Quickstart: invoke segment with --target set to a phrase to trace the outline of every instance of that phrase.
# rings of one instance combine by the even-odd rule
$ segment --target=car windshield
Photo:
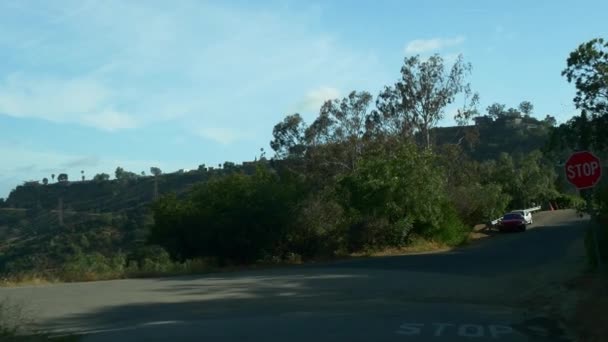
[[[523,219],[523,216],[520,214],[515,213],[512,213],[504,215],[503,220],[510,220]]]

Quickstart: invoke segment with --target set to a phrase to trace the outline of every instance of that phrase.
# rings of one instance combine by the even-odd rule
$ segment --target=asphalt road
[[[58,335],[70,333],[85,334],[84,341],[323,341],[564,341],[566,334],[557,322],[530,308],[529,299],[549,285],[561,282],[580,270],[583,255],[582,238],[586,220],[577,218],[573,211],[556,211],[536,214],[534,225],[525,233],[501,234],[474,245],[449,252],[352,260],[275,269],[172,278],[139,279],[0,289],[0,296],[23,305],[29,318],[37,323],[36,327]]]

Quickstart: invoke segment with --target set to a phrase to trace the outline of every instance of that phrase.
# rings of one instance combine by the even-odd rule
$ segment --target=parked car
[[[522,214],[514,212],[510,213],[506,213],[500,220],[497,226],[500,231],[517,231],[521,232],[525,231],[527,227],[527,223],[525,218]]]
[[[529,225],[533,224],[533,221],[532,214],[530,211],[520,210],[515,210],[510,212],[513,213],[519,214],[523,216],[525,220],[527,225]]]

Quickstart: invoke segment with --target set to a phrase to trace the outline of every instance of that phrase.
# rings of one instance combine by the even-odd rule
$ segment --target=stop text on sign
[[[587,177],[594,175],[600,168],[600,164],[596,161],[586,163],[582,164],[570,165],[567,168],[568,178],[571,179],[584,176]]]

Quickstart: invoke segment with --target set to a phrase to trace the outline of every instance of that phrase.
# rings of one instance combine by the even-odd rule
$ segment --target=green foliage
[[[132,263],[136,263],[139,268],[148,269],[150,265],[166,265],[171,263],[171,259],[169,253],[165,249],[160,246],[156,245],[148,245],[144,246],[141,246],[133,250],[127,257],[127,263],[131,265]]]
[[[105,181],[109,181],[110,177],[110,175],[105,173],[99,173],[101,174],[97,174],[93,177],[93,181],[100,182]]]
[[[520,112],[526,116],[530,116],[532,114],[534,107],[532,103],[528,101],[523,101],[519,104],[518,108]]]
[[[288,250],[307,259],[311,259],[317,257],[327,257],[332,256],[338,252],[345,249],[345,233],[344,229],[347,219],[344,208],[337,201],[335,192],[331,189],[325,189],[316,193],[312,193],[298,204],[294,218],[293,229],[290,230],[287,236],[287,242]]]
[[[402,145],[390,159],[380,155],[370,157],[362,161],[358,169],[350,175],[343,177],[338,183],[338,196],[341,200],[341,204],[348,210],[348,215],[351,219],[349,237],[352,242],[348,245],[352,251],[361,248],[395,246],[401,246],[405,244],[412,233],[429,238],[433,238],[442,234],[444,219],[444,210],[449,207],[444,189],[445,177],[441,169],[435,163],[436,158],[431,151],[419,151],[415,145]]]
[[[121,253],[116,254],[111,257],[106,257],[100,253],[96,252],[88,254],[78,254],[68,259],[62,266],[60,273],[63,280],[70,281],[107,279],[116,278],[122,275],[124,271],[125,261],[125,256]]]
[[[154,176],[156,177],[161,175],[162,173],[161,169],[157,167],[151,167],[150,169],[150,173]]]
[[[577,195],[565,194],[560,194],[552,201],[561,209],[576,209],[581,210],[585,207],[586,203],[584,199]]]
[[[275,125],[273,129],[273,139],[270,143],[271,148],[275,151],[276,157],[283,159],[297,157],[302,157],[305,151],[304,133],[306,129],[306,125],[303,120],[300,114],[296,113],[291,115],[286,116],[283,121]]]
[[[138,179],[140,176],[134,172],[126,171],[121,167],[117,167],[115,171],[115,178],[119,181],[130,181]]]
[[[596,38],[582,44],[575,50],[571,52],[567,60],[567,67],[562,71],[562,75],[567,77],[568,82],[573,82],[578,90],[574,102],[578,108],[584,109],[598,115],[603,115],[608,113],[608,41],[601,38]]]
[[[474,184],[462,185],[454,188],[450,193],[451,201],[460,218],[466,223],[471,226],[493,220],[501,216],[506,210],[511,198],[508,194],[504,193],[501,185],[494,183],[483,184],[473,183]]]
[[[460,55],[451,68],[446,68],[444,61],[439,55],[434,55],[426,60],[421,60],[419,56],[405,57],[400,79],[394,86],[387,87],[380,93],[376,104],[378,109],[369,120],[370,125],[384,134],[395,135],[400,135],[407,138],[412,136],[415,130],[420,131],[425,146],[430,147],[430,131],[444,115],[444,108],[453,102],[458,94],[470,95],[470,85],[465,81],[471,70],[471,65],[464,62]]]
[[[488,182],[496,183],[501,186],[505,193],[510,196],[511,200],[509,207],[513,209],[528,207],[535,203],[542,203],[557,197],[558,193],[555,187],[555,183],[557,176],[552,166],[546,164],[540,151],[535,151],[526,155],[520,155],[513,157],[503,152],[496,162],[487,162],[482,165],[483,178]]]
[[[280,178],[269,170],[259,167],[255,175],[234,174],[217,178],[197,186],[186,200],[179,200],[174,196],[163,198],[154,205],[154,213],[155,223],[151,230],[150,242],[164,246],[173,256],[183,260],[188,258],[209,256],[218,257],[222,261],[232,261],[244,263],[252,262],[281,249],[281,244],[285,239],[296,202],[301,195],[297,181],[288,177]]]

